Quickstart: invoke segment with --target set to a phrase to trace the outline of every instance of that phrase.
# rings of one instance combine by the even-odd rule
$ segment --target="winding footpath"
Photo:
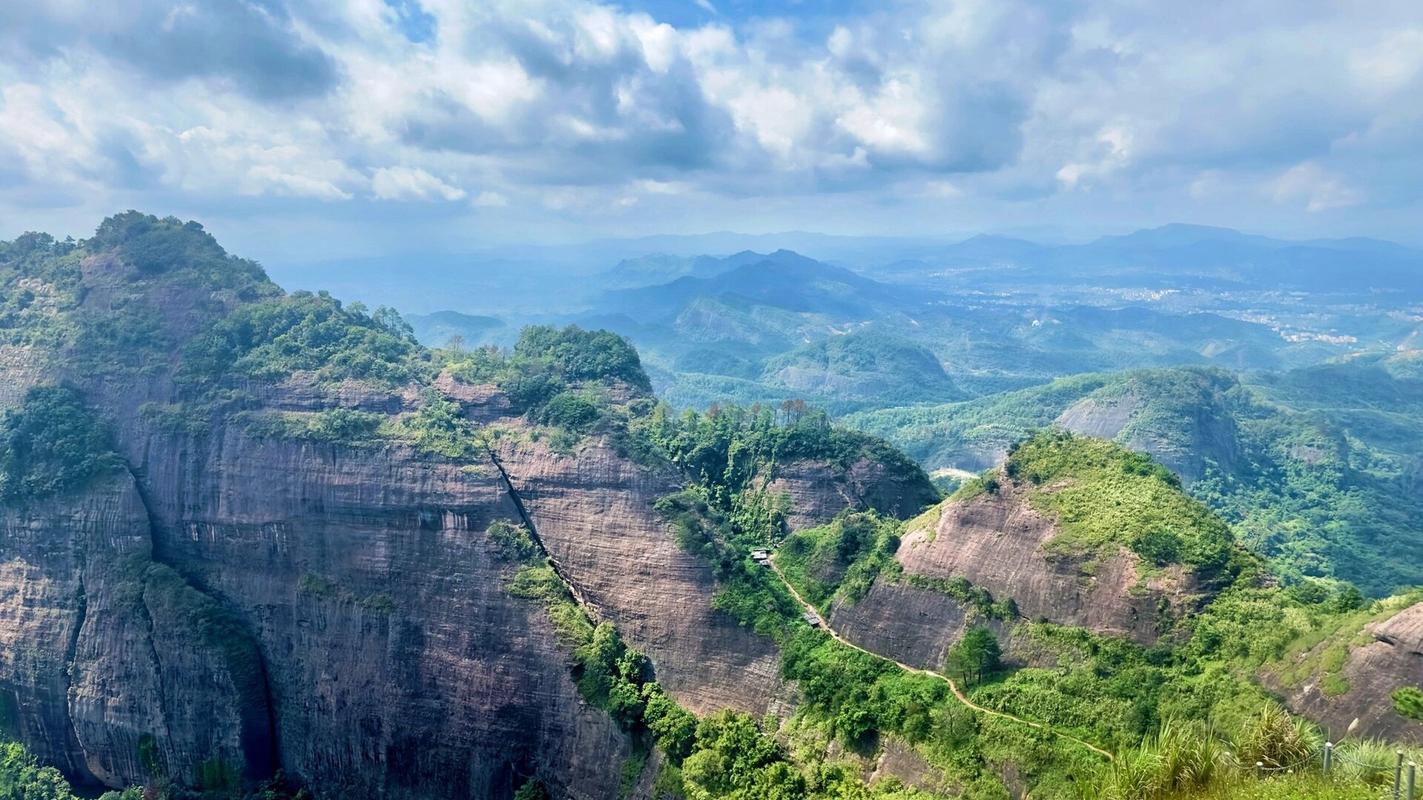
[[[822,620],[823,629],[837,642],[874,658],[892,663],[908,672],[937,679],[946,683],[954,696],[961,704],[984,715],[1008,720],[1043,731],[1075,743],[1111,761],[1115,760],[1113,755],[1100,747],[1045,724],[1025,719],[976,704],[961,691],[954,680],[941,673],[913,666],[871,651],[846,639],[831,627],[830,623],[814,606],[804,599],[776,565],[773,559],[767,564],[796,601],[806,610]]]

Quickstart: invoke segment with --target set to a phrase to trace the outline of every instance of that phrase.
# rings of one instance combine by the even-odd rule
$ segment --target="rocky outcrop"
[[[272,772],[271,732],[265,697],[244,696],[246,675],[235,659],[255,657],[254,642],[239,635],[229,641],[215,641],[205,626],[223,624],[222,613],[172,571],[152,562],[149,519],[132,477],[125,473],[102,481],[83,494],[6,508],[0,513],[8,558],[0,573],[0,684],[15,699],[17,733],[42,756],[82,782],[117,785],[144,781],[169,765],[195,769],[201,764],[232,769],[239,780],[245,764],[258,776]]]
[[[1088,628],[1099,633],[1126,636],[1146,644],[1155,641],[1192,598],[1193,586],[1189,576],[1170,568],[1145,577],[1138,571],[1138,557],[1124,549],[1104,556],[1063,557],[1043,547],[1059,532],[1055,521],[1031,508],[1025,490],[1006,480],[997,493],[985,493],[965,501],[946,501],[936,527],[915,529],[903,538],[896,557],[906,573],[941,579],[963,578],[1000,599],[1012,598],[1025,618]]]
[[[154,507],[156,541],[164,559],[232,608],[261,642],[271,683],[281,764],[291,773],[327,790],[340,787],[347,797],[506,797],[515,775],[540,775],[563,796],[597,798],[614,793],[629,742],[606,715],[581,701],[567,671],[567,655],[538,603],[512,598],[503,589],[508,574],[482,532],[496,519],[520,521],[517,510],[491,463],[473,466],[442,462],[397,446],[367,449],[254,438],[227,426],[204,438],[180,442],[149,439],[143,465]]]
[[[877,580],[865,597],[852,604],[837,600],[831,611],[830,623],[841,635],[871,651],[920,668],[935,669],[942,667],[946,652],[962,635],[973,619],[972,612],[956,599],[942,592],[883,579]]]
[[[919,470],[898,470],[881,460],[861,456],[846,468],[825,460],[808,460],[780,466],[767,486],[768,491],[785,494],[790,498],[792,511],[787,522],[793,531],[824,524],[845,508],[861,510],[871,508],[902,518],[916,514],[925,506],[938,500],[938,493]]]
[[[1070,405],[1056,418],[1057,425],[1074,433],[1117,441],[1130,449],[1151,454],[1183,479],[1188,484],[1201,478],[1211,463],[1229,473],[1241,458],[1239,435],[1234,415],[1226,405],[1222,395],[1236,385],[1234,379],[1213,371],[1175,370],[1134,374],[1125,384],[1105,387]]]
[[[501,448],[499,458],[535,523],[546,547],[589,603],[618,625],[625,638],[653,660],[659,681],[677,699],[698,714],[728,707],[763,715],[779,687],[777,652],[772,644],[709,605],[717,586],[708,566],[679,547],[653,506],[656,500],[678,488],[674,475],[638,467],[602,444],[590,443],[574,455],[559,455],[538,444],[526,442]]]
[[[1285,693],[1287,702],[1293,710],[1320,722],[1333,739],[1343,736],[1357,718],[1358,724],[1353,735],[1423,745],[1423,722],[1397,714],[1391,695],[1398,689],[1407,686],[1423,689],[1423,603],[1417,603],[1382,621],[1364,626],[1363,643],[1352,643],[1340,675],[1348,688],[1343,693],[1332,696],[1324,691],[1317,675]],[[1267,675],[1267,682],[1279,682]]]

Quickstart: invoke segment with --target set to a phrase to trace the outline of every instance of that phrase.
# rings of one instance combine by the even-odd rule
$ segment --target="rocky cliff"
[[[1181,601],[1190,590],[1190,582],[1175,568],[1144,575],[1139,557],[1122,546],[1085,556],[1063,555],[1046,546],[1062,533],[1056,521],[1030,505],[1025,489],[1006,481],[999,490],[959,502],[945,503],[936,527],[919,529],[904,537],[897,558],[906,574],[938,579],[962,578],[1000,598],[1013,598],[1022,617],[1084,627],[1100,633],[1124,636],[1151,643],[1179,617]]]
[[[1383,619],[1368,623],[1350,640],[1327,639],[1295,659],[1304,662],[1329,660],[1321,657],[1332,647],[1345,654],[1341,663],[1327,663],[1333,675],[1324,675],[1324,669],[1311,670],[1293,687],[1282,686],[1278,674],[1267,674],[1267,681],[1283,694],[1291,708],[1318,721],[1333,738],[1343,737],[1353,724],[1355,735],[1423,745],[1423,720],[1401,714],[1393,698],[1394,691],[1407,687],[1423,690],[1423,603],[1416,603]]]
[[[599,390],[568,365],[566,402],[537,420],[522,392],[532,380],[454,377],[390,323],[319,297],[285,297],[254,266],[230,257],[193,225],[124,215],[78,247],[40,237],[0,248],[0,280],[37,287],[54,301],[1,319],[3,387],[67,382],[111,433],[116,459],[101,475],[55,491],[0,501],[0,709],[16,709],[3,722],[41,757],[82,783],[118,786],[160,779],[193,786],[250,783],[281,769],[331,798],[508,798],[523,779],[538,777],[560,798],[618,797],[634,742],[605,712],[585,702],[570,673],[571,650],[537,599],[516,598],[507,588],[513,569],[486,532],[500,520],[532,529],[590,614],[612,622],[651,660],[658,680],[674,698],[699,713],[727,707],[761,714],[781,691],[773,646],[710,607],[717,585],[708,567],[682,550],[652,504],[680,486],[676,470],[655,460],[634,461],[604,428],[567,435],[594,392],[613,420],[645,390],[620,383]],[[868,501],[897,503],[898,478],[869,461],[856,466],[851,489],[824,475],[818,492]],[[2,410],[23,406],[25,391],[1,392]],[[818,499],[817,515],[839,510]]]

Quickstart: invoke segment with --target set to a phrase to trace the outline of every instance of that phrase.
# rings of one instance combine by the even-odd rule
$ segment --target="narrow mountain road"
[[[1111,761],[1115,760],[1113,755],[1100,747],[1045,724],[1025,719],[976,704],[965,695],[951,678],[941,673],[913,666],[871,651],[845,638],[832,628],[828,620],[811,604],[803,598],[773,561],[767,563],[777,577],[801,606],[822,620],[823,629],[837,642],[877,659],[890,662],[908,672],[934,678],[946,683],[954,696],[961,704],[982,714],[1008,720],[1043,731],[1075,743]]]

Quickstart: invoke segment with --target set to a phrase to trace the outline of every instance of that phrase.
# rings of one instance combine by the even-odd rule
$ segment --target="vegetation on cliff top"
[[[40,386],[29,389],[20,406],[0,414],[0,502],[40,498],[80,486],[93,477],[118,469],[122,463],[113,449],[108,431],[75,389],[63,386]]]
[[[236,375],[269,380],[279,379],[299,371],[313,372],[320,380],[338,381],[348,379],[369,380],[392,384],[404,383],[427,371],[428,356],[398,314],[383,308],[370,313],[360,304],[345,305],[326,294],[296,293],[239,306],[188,343],[184,349],[181,375],[190,381],[217,382]]]
[[[1028,487],[1032,505],[1055,516],[1062,529],[1047,545],[1052,552],[1075,554],[1094,553],[1115,545],[1127,546],[1152,565],[1184,564],[1206,578],[1231,578],[1245,567],[1244,556],[1237,550],[1230,528],[1206,506],[1184,494],[1175,475],[1153,459],[1110,442],[1057,431],[1041,432],[1014,447],[1003,469],[1005,476]]]

